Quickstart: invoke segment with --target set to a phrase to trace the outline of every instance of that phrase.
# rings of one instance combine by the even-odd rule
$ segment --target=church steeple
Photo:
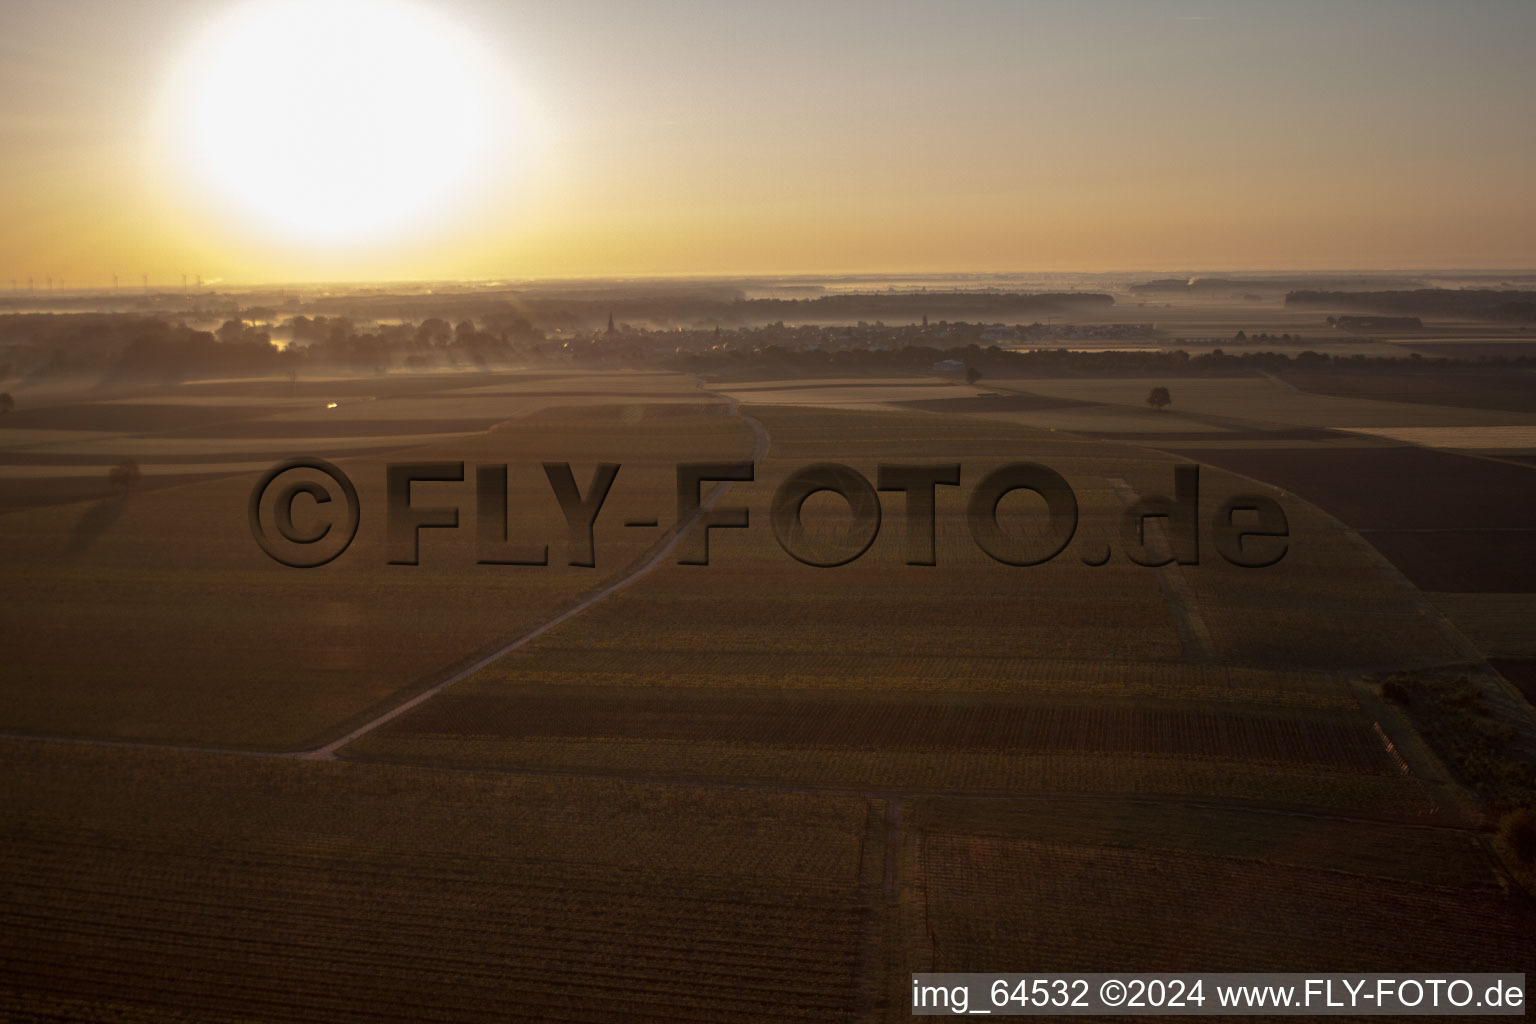
[[[606,333],[612,336],[615,332],[615,326],[614,317],[612,311],[610,311],[607,324]]]

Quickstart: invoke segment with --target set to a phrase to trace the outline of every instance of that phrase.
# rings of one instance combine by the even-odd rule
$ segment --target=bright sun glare
[[[232,208],[267,233],[305,242],[357,244],[398,232],[444,210],[486,166],[497,129],[505,125],[495,109],[501,91],[489,62],[470,39],[424,7],[399,0],[261,0],[228,10],[193,42],[168,90],[161,144],[176,151],[178,165],[219,205]]]

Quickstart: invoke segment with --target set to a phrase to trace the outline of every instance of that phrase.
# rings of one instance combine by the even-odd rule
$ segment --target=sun
[[[170,150],[177,170],[209,199],[265,233],[304,243],[364,244],[397,234],[445,210],[485,169],[506,120],[495,116],[502,89],[491,62],[470,37],[427,8],[398,0],[260,0],[226,10],[198,35],[171,76],[165,96],[157,145]]]

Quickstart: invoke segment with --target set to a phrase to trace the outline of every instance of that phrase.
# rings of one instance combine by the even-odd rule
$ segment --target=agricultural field
[[[1173,406],[1157,412],[1144,406],[1154,380],[1030,379],[992,382],[1004,395],[1047,404],[982,415],[1096,437],[1113,438],[1171,453],[1272,485],[1333,515],[1366,541],[1442,608],[1453,623],[1487,655],[1500,656],[1514,643],[1523,650],[1530,632],[1527,620],[1506,624],[1497,638],[1489,637],[1482,620],[1484,610],[1454,600],[1461,595],[1505,595],[1510,601],[1536,592],[1536,536],[1528,512],[1536,495],[1536,430],[1530,374],[1515,370],[1504,372],[1360,374],[1287,372],[1284,376],[1180,381],[1172,386]]]
[[[1280,375],[1287,382],[1304,391],[1346,397],[1361,397],[1394,402],[1413,402],[1462,408],[1495,409],[1520,413],[1536,413],[1536,383],[1529,373],[1456,371],[1405,373],[1371,373],[1367,374],[1323,373],[1290,370]],[[1531,352],[1510,352],[1509,355],[1536,354],[1536,344],[1531,344]]]
[[[1453,661],[1457,649],[1424,620],[1416,594],[1387,580],[1362,548],[1298,502],[1293,506],[1293,554],[1268,570],[1233,568],[1210,551],[1199,566],[1148,568],[1118,557],[1099,567],[1084,562],[1118,537],[1127,494],[1171,492],[1173,458],[1138,449],[1053,435],[987,420],[896,412],[746,406],[773,439],[756,481],[730,493],[758,516],[782,477],[802,465],[838,458],[872,476],[875,461],[962,462],[973,480],[1006,458],[1036,460],[1062,473],[1076,492],[1082,520],[1068,553],[1041,566],[1005,566],[980,553],[965,527],[962,496],[939,495],[934,566],[905,565],[903,525],[894,514],[862,559],[830,570],[800,564],[780,549],[766,523],[710,536],[710,566],[666,566],[586,614],[341,751],[342,756],[407,762],[740,782],[969,791],[1177,792],[1346,807],[1358,812],[1422,815],[1436,806],[1432,787],[1404,772],[1381,737],[1386,727],[1363,712],[1348,684],[1348,670]],[[1209,471],[1201,477],[1203,517],[1250,483]],[[1020,532],[1040,529],[1041,508],[1002,506]]]
[[[1181,1010],[1166,974],[1251,974],[1197,1011],[1247,1010],[1518,1013],[1536,976],[1536,153],[1527,110],[1536,98],[1536,3],[1020,2],[840,4],[14,0],[0,6],[0,263],[0,1024],[898,1024],[920,1015]],[[1066,972],[1102,974],[1099,1006],[1056,1002]],[[1028,979],[968,999],[937,971]]]
[[[315,436],[315,424],[282,414],[240,425],[243,433],[260,432],[263,460],[310,454],[331,458],[358,486],[361,521],[356,541],[330,565],[301,572],[269,560],[252,538],[246,506],[259,471],[246,470],[114,498],[11,512],[0,519],[0,560],[8,578],[0,629],[13,680],[0,694],[0,731],[274,750],[307,747],[353,720],[503,644],[556,610],[623,571],[663,537],[675,506],[675,461],[748,457],[754,440],[749,430],[684,379],[636,376],[632,379],[540,380],[463,388],[463,408],[482,418],[500,409],[503,424],[447,441],[429,432],[411,445],[357,455],[347,430],[373,429],[382,408],[402,411],[389,436],[412,429],[418,401],[437,417],[449,415],[452,397],[372,401],[366,419],[339,420],[332,436]],[[416,505],[461,505],[460,529],[422,531],[420,566],[389,566],[385,532],[384,463],[404,460],[466,462],[466,482],[418,484]],[[595,567],[568,566],[567,528],[541,468],[541,461],[569,461],[583,491],[596,462],[622,465],[594,534]],[[510,540],[549,549],[546,566],[476,565],[475,464],[508,464]],[[246,441],[137,435],[112,442],[121,451],[196,445],[214,449]],[[625,529],[621,514],[659,513],[656,530]],[[628,382],[633,401],[618,403]]]
[[[1088,809],[1002,801],[986,808],[937,800],[912,806],[913,826],[901,855],[905,876],[903,935],[914,971],[984,971],[1006,949],[1047,971],[1144,970],[1304,971],[1320,959],[1350,971],[1435,971],[1445,962],[1473,961],[1520,971],[1536,952],[1526,912],[1510,900],[1485,852],[1449,834],[1374,825],[1367,827],[1256,812],[1223,812],[1181,807]],[[1407,864],[1399,852],[1408,847],[1425,860]]]
[[[348,552],[320,570],[286,570],[259,552],[244,516],[254,471],[232,467],[110,499],[7,512],[0,550],[14,586],[1,621],[16,680],[1,691],[0,1016],[141,1020],[904,1020],[909,973],[928,970],[1429,969],[1523,970],[1535,950],[1532,906],[1489,837],[1500,813],[1382,678],[1455,679],[1455,699],[1529,734],[1532,712],[1481,660],[1528,656],[1520,595],[1424,593],[1382,557],[1378,534],[1473,514],[1385,491],[1392,504],[1333,507],[1252,460],[1317,455],[1385,461],[1387,484],[1436,457],[1496,474],[1529,470],[1349,431],[1275,380],[1211,381],[1175,394],[1196,408],[1162,414],[1139,407],[1146,381],[961,383],[925,378],[734,380],[716,390],[679,375],[569,374],[473,381],[367,405],[419,411],[396,424],[365,408],[320,433],[313,410],[282,409],[209,430],[209,447],[249,439],[258,455],[331,454],[358,484],[364,523]],[[874,482],[879,464],[960,464],[961,485],[937,487],[932,565],[912,565],[904,495],[881,493],[880,530],[861,557],[835,568],[804,565],[783,550],[769,516],[774,490],[797,469],[843,462]],[[387,564],[382,463],[410,459],[510,464],[509,539],[549,543],[549,567],[475,565],[472,484],[418,484],[416,505],[458,504],[461,529],[422,532],[420,566]],[[1059,556],[1036,566],[1003,565],[980,550],[965,516],[971,490],[991,469],[1023,460],[1051,467],[1072,486],[1079,524]],[[1134,565],[1120,521],[1138,498],[1174,493],[1175,468],[1199,460],[1199,564]],[[715,515],[746,508],[748,526],[707,531],[708,565],[678,563],[703,528],[669,548],[677,462],[753,460],[755,476],[716,493]],[[1242,493],[1272,497],[1289,523],[1285,558],[1262,570],[1229,565],[1206,529],[1225,499]],[[583,489],[595,462],[623,464],[594,534],[597,568],[567,566],[566,528],[537,463],[566,459]],[[819,493],[803,504],[804,540],[837,546],[853,526],[843,503]],[[1043,537],[1044,504],[1020,492],[997,505],[1008,536]],[[1396,422],[1371,399],[1345,397],[1361,427]],[[189,439],[146,432],[109,439],[118,447]],[[1147,554],[1172,552],[1170,529],[1148,528]],[[1081,430],[1035,421],[1072,414]]]
[[[933,377],[891,377],[873,378],[816,378],[734,381],[719,387],[719,391],[745,404],[760,406],[780,405],[811,406],[820,409],[888,409],[898,407],[904,403],[979,398],[983,393],[983,388]]]
[[[9,743],[0,742],[10,784],[0,794],[0,1015],[7,1019],[347,1021],[666,1020],[852,1020],[870,1004],[866,965],[877,938],[870,916],[883,866],[864,800],[836,796],[712,791],[621,782],[559,781],[162,751]]]
[[[1181,449],[1182,454],[1274,484],[1313,502],[1355,528],[1423,590],[1466,592],[1536,592],[1536,532],[1531,529],[1527,512],[1536,496],[1536,470],[1511,463],[1404,445],[1385,447],[1294,449]]]
[[[1452,662],[1469,657],[1416,591],[1336,521],[1287,496],[1294,550],[1272,575],[1215,564],[1159,570],[1068,561],[1032,568],[1018,589],[1004,568],[970,558],[955,506],[939,502],[937,567],[901,566],[884,533],[858,563],[825,571],[799,566],[756,533],[717,532],[708,571],[661,570],[571,628],[551,634],[342,751],[344,759],[722,784],[861,791],[883,804],[889,849],[881,934],[889,1004],[899,1006],[911,971],[988,970],[1005,961],[1044,970],[1304,969],[1319,958],[1352,970],[1398,970],[1466,960],[1519,969],[1533,954],[1529,910],[1475,830],[1481,812],[1403,715],[1358,682],[1371,667]],[[747,406],[774,439],[760,477],[835,452],[867,472],[859,457],[943,461],[948,451],[1017,453],[1060,469],[1080,495],[1086,534],[1103,535],[1124,481],[1138,494],[1166,487],[1172,459],[1142,449],[1041,433],[987,417]],[[1201,478],[1203,502],[1249,482],[1207,467]],[[1104,585],[1124,602],[1113,617],[1075,614],[1108,600]],[[756,510],[762,487],[731,493]],[[920,588],[902,591],[903,573],[922,572]]]
[[[1150,378],[1028,378],[982,381],[995,387],[1104,406],[1122,407],[1146,425],[1143,430],[1159,432],[1196,429],[1190,423],[1224,426],[1236,430],[1308,427],[1342,431],[1357,428],[1536,426],[1536,410],[1510,411],[1496,408],[1440,406],[1421,401],[1401,401],[1357,394],[1335,395],[1306,392],[1275,378],[1258,376],[1173,380]],[[1152,387],[1168,385],[1174,402],[1161,412],[1147,408],[1146,399]],[[1060,429],[1088,428],[1088,413],[1077,407],[1074,421],[1040,420],[1029,425]],[[1119,427],[1112,426],[1099,433],[1111,433]]]
[[[277,461],[299,454],[322,453],[333,460],[413,447],[482,433],[510,419],[525,417],[540,410],[619,403],[697,402],[697,392],[675,376],[638,373],[565,375],[534,370],[488,384],[491,374],[418,374],[401,376],[197,381],[161,387],[131,386],[28,390],[18,408],[0,418],[0,510],[104,498],[109,470],[125,457],[139,464],[142,488],[185,483],[217,475],[257,473]]]

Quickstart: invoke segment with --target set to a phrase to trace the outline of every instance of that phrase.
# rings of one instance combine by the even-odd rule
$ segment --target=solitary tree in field
[[[132,458],[125,458],[109,471],[109,483],[114,494],[125,497],[132,491],[140,479],[141,473],[140,468]]]
[[[965,373],[965,377],[967,384],[972,385],[976,384],[982,377],[981,372],[973,366],[967,366]]]
[[[9,392],[0,393],[0,414],[5,414],[11,412],[14,408],[15,403],[13,398]]]
[[[1171,404],[1171,394],[1166,386],[1158,386],[1151,389],[1146,401],[1149,406],[1156,410],[1160,410]]]

